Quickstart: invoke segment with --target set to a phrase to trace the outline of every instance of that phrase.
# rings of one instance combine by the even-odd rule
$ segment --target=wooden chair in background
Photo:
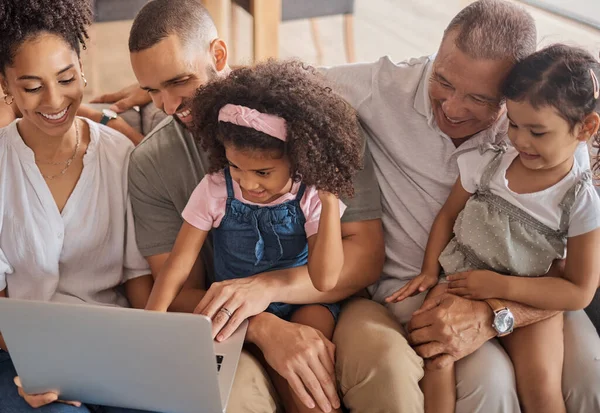
[[[92,0],[94,16],[94,23],[90,28],[88,32],[90,38],[88,44],[87,50],[89,58],[89,63],[86,70],[89,82],[89,92],[91,97],[95,97],[99,94],[100,86],[100,74],[99,63],[96,48],[99,40],[97,34],[97,24],[114,21],[129,20],[133,19],[139,10],[146,4],[148,0]],[[127,43],[127,38],[122,40]]]
[[[231,31],[229,40],[230,52],[235,61],[236,42],[238,35],[237,8],[241,8],[251,14],[253,18],[253,61],[259,61],[269,57],[278,57],[279,38],[277,26],[280,22],[303,19],[309,19],[313,40],[316,50],[318,65],[322,64],[323,54],[323,49],[320,39],[316,18],[334,15],[344,15],[344,33],[346,57],[348,62],[355,62],[355,52],[353,18],[355,0],[232,0],[230,27]]]

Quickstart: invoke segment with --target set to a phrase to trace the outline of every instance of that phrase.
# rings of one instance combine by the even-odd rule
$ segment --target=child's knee
[[[318,304],[311,304],[309,305],[303,305],[294,311],[290,318],[290,321],[301,324],[306,324],[306,322],[312,322],[315,318],[322,317],[328,314],[331,315],[331,313],[328,308],[322,305]]]
[[[333,314],[329,308],[319,304],[313,304],[311,305],[304,305],[294,311],[290,318],[291,322],[309,326],[315,328],[320,331],[327,339],[331,340],[335,326],[335,320]]]

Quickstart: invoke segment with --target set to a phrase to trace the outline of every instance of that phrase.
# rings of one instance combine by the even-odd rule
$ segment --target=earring
[[[5,95],[4,97],[4,101],[6,105],[11,105],[13,103],[14,99],[15,98],[11,95]],[[10,96],[10,103],[7,98],[9,98]]]
[[[592,79],[593,87],[593,93],[594,99],[599,99],[600,95],[600,84],[597,77],[594,72],[590,67],[589,71]]]
[[[84,73],[82,72],[81,76],[84,83],[84,87],[87,87],[87,83],[88,83],[86,78],[85,77]]]

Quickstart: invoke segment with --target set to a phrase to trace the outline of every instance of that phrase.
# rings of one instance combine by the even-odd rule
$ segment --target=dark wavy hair
[[[354,192],[352,181],[354,175],[362,166],[362,141],[357,115],[354,109],[327,86],[316,70],[297,61],[278,62],[270,60],[255,66],[236,69],[226,78],[212,82],[199,89],[194,99],[192,107],[193,119],[193,134],[200,142],[204,150],[209,151],[211,162],[209,173],[218,172],[228,165],[223,144],[230,144],[241,150],[256,150],[273,152],[275,157],[288,156],[295,180],[338,195],[352,196]],[[279,116],[287,121],[287,138],[286,143],[253,129],[218,121],[218,113],[225,104],[242,105],[262,112]]]
[[[13,63],[13,59],[19,48],[24,42],[44,32],[56,35],[64,39],[79,56],[81,44],[85,49],[85,42],[88,37],[86,28],[92,23],[92,10],[89,0],[0,0],[0,72],[4,74],[5,68]]]
[[[561,44],[556,44],[547,47],[527,57],[515,65],[504,82],[503,93],[507,99],[520,102],[526,100],[535,108],[551,106],[568,122],[572,132],[576,125],[583,121],[585,117],[594,112],[600,112],[600,99],[594,98],[594,84],[590,70],[594,72],[596,78],[600,80],[600,63],[589,53],[582,49]],[[600,158],[597,157],[593,168],[595,172],[600,171]],[[597,149],[600,145],[600,134],[596,134],[593,143]]]

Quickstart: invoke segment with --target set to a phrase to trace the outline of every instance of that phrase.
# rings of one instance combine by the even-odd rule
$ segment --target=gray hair
[[[444,39],[450,33],[458,32],[455,41],[456,46],[462,51],[473,58],[496,60],[510,59],[515,62],[520,61],[527,56],[535,52],[537,40],[535,21],[529,13],[521,7],[504,0],[480,0],[471,4],[458,13],[449,24],[444,33]]]
[[[129,52],[139,52],[152,47],[170,35],[177,35],[183,45],[192,45],[198,48],[205,48],[218,36],[216,28],[209,13],[199,0],[151,0],[141,9],[135,18],[130,32],[129,43]]]

